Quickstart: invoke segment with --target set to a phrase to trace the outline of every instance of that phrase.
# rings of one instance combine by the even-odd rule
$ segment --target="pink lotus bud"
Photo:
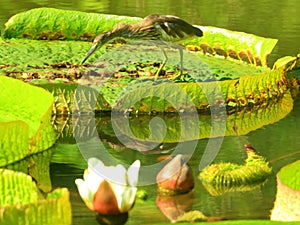
[[[181,154],[175,156],[169,163],[164,166],[162,170],[158,173],[156,179],[159,189],[160,192],[169,195],[184,193],[186,193],[192,190],[194,186],[194,180],[192,171],[191,167],[187,165],[186,161]]]

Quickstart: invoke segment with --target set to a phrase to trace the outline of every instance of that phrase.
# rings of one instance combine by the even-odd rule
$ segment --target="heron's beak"
[[[97,45],[93,45],[87,53],[81,63],[82,64],[88,59],[93,52],[97,49]]]

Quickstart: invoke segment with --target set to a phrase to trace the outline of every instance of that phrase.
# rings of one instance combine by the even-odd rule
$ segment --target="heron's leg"
[[[182,48],[179,48],[180,60],[180,77],[183,73],[183,52]]]
[[[168,59],[167,55],[163,47],[161,47],[161,49],[164,55],[164,59],[159,68],[157,72],[156,73],[155,79],[157,79],[159,75],[166,63]]]
[[[171,78],[173,80],[178,80],[178,79],[182,81],[184,80],[183,73],[183,52],[182,48],[178,48],[180,56],[180,73],[176,75]]]

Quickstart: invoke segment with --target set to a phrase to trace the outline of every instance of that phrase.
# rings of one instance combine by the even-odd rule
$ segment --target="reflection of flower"
[[[168,219],[172,222],[176,222],[177,218],[181,216],[185,213],[191,211],[194,200],[193,192],[189,192],[189,193],[183,195],[169,196],[164,196],[158,195],[156,199],[156,203],[158,207]]]
[[[167,164],[165,166],[158,174],[156,178],[157,183],[159,188],[159,191],[165,194],[170,194],[168,195],[175,194],[184,193],[188,192],[192,190],[194,186],[194,180],[191,167],[187,165],[187,163],[183,156],[184,155],[178,154],[180,155],[177,155]]]
[[[84,175],[84,180],[80,179],[76,179],[75,182],[78,188],[80,194],[87,207],[101,214],[118,214],[128,212],[132,208],[135,201],[135,195],[137,190],[136,186],[138,179],[138,174],[140,166],[140,161],[136,160],[127,170],[121,165],[113,166],[105,166],[102,161],[95,158],[90,158],[88,161],[88,169],[85,170]]]

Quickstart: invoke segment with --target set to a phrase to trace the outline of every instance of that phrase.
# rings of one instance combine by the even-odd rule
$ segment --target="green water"
[[[191,0],[185,1],[162,1],[155,0],[151,1],[118,1],[114,0],[96,1],[82,1],[78,0],[68,1],[32,1],[28,0],[19,2],[5,0],[0,2],[0,25],[4,24],[10,17],[16,13],[36,7],[51,7],[89,12],[95,12],[111,14],[135,16],[143,17],[152,13],[159,13],[176,15],[194,24],[213,26],[250,33],[266,37],[276,38],[280,40],[270,57],[271,61],[286,55],[294,55],[300,52],[300,21],[299,17],[300,7],[300,2],[296,0],[278,1],[244,1],[220,1],[195,1]],[[199,165],[208,139],[202,139],[197,143],[197,147],[189,163],[192,166],[196,181],[193,200],[192,209],[202,211],[205,215],[219,217],[226,219],[268,219],[275,197],[276,185],[275,174],[283,166],[300,158],[299,118],[300,108],[300,102],[298,97],[294,103],[294,108],[286,117],[272,124],[264,126],[243,136],[229,136],[224,138],[215,162],[226,161],[242,163],[246,155],[243,147],[244,143],[250,143],[270,162],[273,169],[273,174],[265,185],[255,190],[243,193],[227,193],[216,197],[210,196],[197,178]],[[70,188],[73,213],[73,224],[97,224],[93,213],[86,208],[79,196],[74,182],[75,178],[82,177],[83,170],[70,165],[52,163],[51,168],[51,176],[53,187],[66,187]],[[146,203],[138,202],[130,213],[128,223],[131,225],[160,223],[169,221],[158,208],[155,203],[157,193],[155,185],[140,187],[148,191],[149,197]],[[108,140],[111,144],[110,151],[115,151],[118,156],[129,161],[139,158],[153,163],[160,155],[168,155],[168,151],[161,154],[157,151],[151,154],[141,153],[135,150],[113,149],[112,147],[115,140]],[[253,120],[260,116],[255,114]]]
[[[242,146],[246,143],[250,143],[262,155],[268,160],[273,170],[272,174],[264,185],[252,190],[245,192],[228,192],[218,196],[211,196],[198,178],[199,170],[199,164],[203,156],[209,140],[208,138],[198,140],[196,148],[189,162],[193,170],[195,181],[195,187],[192,195],[188,196],[186,201],[191,201],[190,207],[194,210],[199,210],[208,216],[219,217],[223,219],[269,219],[270,211],[273,207],[276,191],[276,174],[281,167],[300,158],[300,140],[298,136],[298,129],[300,121],[298,114],[300,107],[299,97],[294,103],[293,110],[284,118],[274,123],[269,124],[252,131],[245,135],[239,136],[225,136],[214,162],[230,162],[242,164],[246,156],[245,148]],[[71,190],[71,199],[73,208],[74,224],[97,224],[93,213],[89,211],[81,200],[74,183],[74,178],[82,177],[83,169],[76,169],[84,166],[81,161],[77,159],[71,160],[66,158],[58,160],[55,153],[52,161],[69,162],[69,166],[57,163],[53,163],[51,167],[51,174],[53,186],[57,187],[66,186]],[[109,123],[110,119],[105,120],[107,122],[97,122],[98,133],[108,152],[117,159],[123,162],[130,163],[136,159],[140,159],[143,165],[149,165],[157,163],[157,159],[162,156],[166,156],[172,153],[177,143],[164,144],[163,151],[154,150],[152,151],[138,151],[133,149],[136,148],[140,150],[147,145],[139,145],[132,143],[132,150],[124,146],[130,142],[122,143],[116,139],[110,127]],[[157,197],[157,186],[155,184],[138,187],[147,191],[149,196],[148,200],[144,203],[138,202],[130,213],[129,219],[127,224],[152,224],[170,221],[166,217],[159,209],[155,202]],[[102,159],[105,152],[86,147],[81,150],[84,155],[91,151]],[[255,119],[261,116],[254,112],[252,115],[252,123],[249,123],[249,127],[255,123]],[[149,177],[139,177],[144,180]],[[84,124],[83,127],[88,127],[88,124]],[[60,142],[64,141],[63,137]],[[109,163],[110,159],[105,162]]]

